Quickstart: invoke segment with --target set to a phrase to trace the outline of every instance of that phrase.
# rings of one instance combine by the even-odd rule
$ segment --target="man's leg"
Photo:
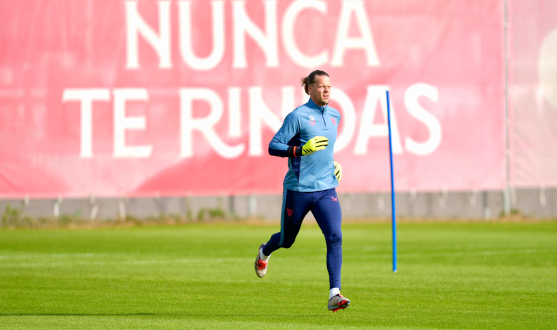
[[[266,270],[266,262],[267,260],[271,253],[280,248],[290,248],[294,242],[299,231],[304,218],[311,208],[312,204],[312,197],[311,193],[296,192],[284,189],[282,206],[281,211],[281,232],[273,234],[268,242],[260,249],[260,253],[256,259],[256,272],[260,278],[265,275]],[[257,264],[259,259],[265,261],[259,268],[265,267],[264,272],[261,268],[258,272],[258,266]]]
[[[327,267],[329,275],[330,291],[330,297],[329,309],[334,311],[348,307],[350,301],[340,295],[341,281],[342,251],[342,233],[341,228],[342,214],[335,188],[317,193],[315,196],[316,200],[312,212],[325,237],[327,248]],[[334,306],[331,307],[331,300],[334,300]]]
[[[342,215],[340,206],[335,189],[323,191],[316,195],[316,199],[312,212],[321,230],[325,237],[327,248],[327,267],[329,275],[330,288],[341,288],[340,284],[342,259],[342,236],[341,227]]]

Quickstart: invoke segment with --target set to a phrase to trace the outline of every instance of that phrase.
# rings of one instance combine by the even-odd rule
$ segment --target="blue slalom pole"
[[[395,195],[394,182],[393,163],[392,140],[391,126],[390,105],[389,96],[389,92],[387,89],[386,93],[387,101],[387,114],[388,120],[389,140],[390,162],[391,182],[392,220],[392,248],[393,268],[393,272],[396,273],[397,271],[397,246],[396,223],[396,218]]]

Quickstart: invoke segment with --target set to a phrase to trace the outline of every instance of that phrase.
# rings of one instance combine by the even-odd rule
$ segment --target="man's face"
[[[315,80],[314,84],[308,86],[308,91],[311,99],[319,106],[323,106],[329,103],[330,94],[331,90],[330,77],[323,75],[319,75],[321,76],[316,76],[316,80]]]

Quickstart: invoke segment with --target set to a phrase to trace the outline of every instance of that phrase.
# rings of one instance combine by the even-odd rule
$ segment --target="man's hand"
[[[309,155],[317,151],[325,149],[328,144],[328,140],[326,137],[320,136],[316,136],[308,141],[302,148],[302,155],[305,156]]]
[[[336,176],[339,183],[342,177],[342,170],[341,166],[338,162],[334,161],[334,165],[335,169],[334,171],[335,175]]]

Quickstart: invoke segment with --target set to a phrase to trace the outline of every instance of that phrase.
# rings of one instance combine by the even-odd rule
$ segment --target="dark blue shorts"
[[[340,273],[342,261],[342,234],[341,230],[342,214],[336,190],[333,188],[328,190],[313,192],[297,192],[286,189],[283,194],[281,221],[281,232],[273,235],[262,250],[265,255],[269,255],[274,251],[280,248],[290,248],[294,242],[301,227],[303,221],[308,212],[311,211],[315,218],[325,238],[327,246],[327,266],[329,273],[331,288],[335,287],[340,288]]]

